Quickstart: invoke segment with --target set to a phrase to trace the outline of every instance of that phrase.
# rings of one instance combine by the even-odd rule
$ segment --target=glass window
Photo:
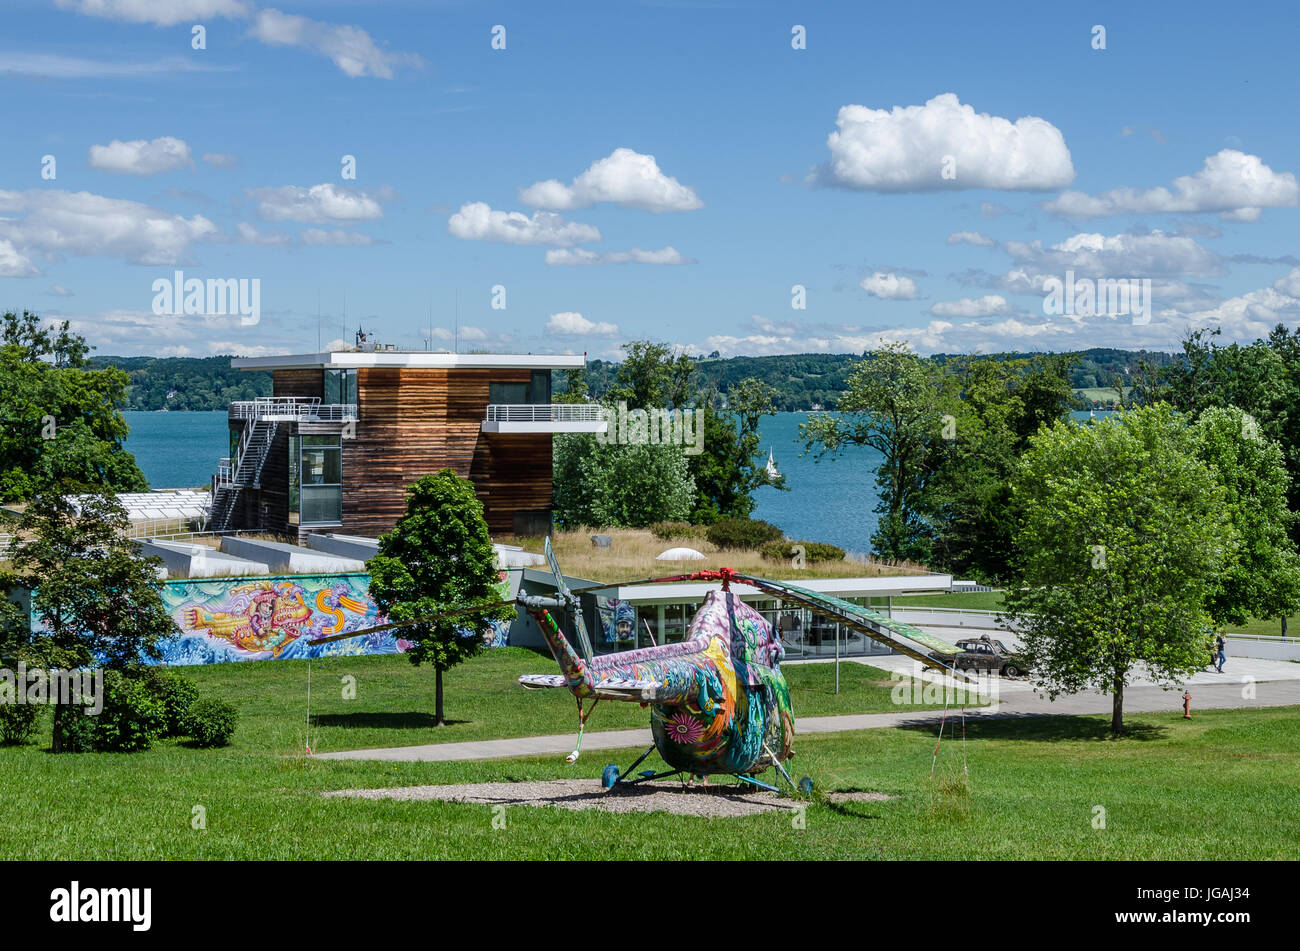
[[[290,439],[290,522],[300,524],[337,523],[341,521],[341,449],[340,436],[331,434],[304,434]]]
[[[322,403],[327,404],[356,404],[356,371],[352,369],[326,369],[324,374]]]
[[[530,385],[531,393],[530,402],[534,404],[549,404],[551,400],[551,374],[549,370],[532,372]]]
[[[491,382],[490,387],[489,402],[493,404],[525,404],[529,402],[529,386],[525,383],[513,383]]]

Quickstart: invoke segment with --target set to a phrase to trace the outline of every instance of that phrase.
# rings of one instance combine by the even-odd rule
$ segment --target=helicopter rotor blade
[[[548,534],[544,542],[544,555],[553,574],[558,597],[565,606],[565,612],[571,617],[570,627],[577,635],[584,661],[591,662],[594,652],[582,613],[580,602],[574,603],[574,593],[565,584]]]

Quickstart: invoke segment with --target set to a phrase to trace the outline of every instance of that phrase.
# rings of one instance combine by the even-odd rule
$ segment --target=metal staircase
[[[212,480],[212,500],[208,527],[210,531],[226,531],[240,493],[246,488],[260,489],[261,474],[275,437],[278,423],[274,420],[254,417],[246,420],[234,460],[223,458]]]

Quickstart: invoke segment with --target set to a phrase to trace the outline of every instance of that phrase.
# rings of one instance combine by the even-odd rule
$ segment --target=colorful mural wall
[[[628,645],[636,641],[636,610],[634,604],[629,601],[596,596],[596,605],[605,643],[611,645]]]
[[[402,653],[411,643],[401,637],[401,631],[385,631],[309,647],[309,640],[369,628],[386,622],[369,596],[369,574],[368,573],[279,576],[166,581],[161,595],[178,628],[178,634],[160,644],[166,665],[206,664],[232,661]],[[483,636],[489,648],[506,645],[511,622],[493,622],[490,634]],[[519,580],[502,571],[499,587],[503,599],[512,597]],[[480,636],[469,630],[466,636]]]

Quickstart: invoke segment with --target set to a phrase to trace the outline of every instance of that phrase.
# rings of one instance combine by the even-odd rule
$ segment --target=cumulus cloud
[[[968,244],[984,247],[990,247],[995,246],[997,242],[992,238],[979,232],[961,231],[949,235],[947,239],[947,245]]]
[[[569,249],[553,249],[546,252],[545,258],[547,265],[592,265],[626,263],[639,263],[663,265],[680,265],[697,263],[695,259],[685,257],[673,247],[668,246],[662,249],[648,250],[633,248],[627,251],[607,252],[596,252],[581,248]]]
[[[244,190],[245,198],[257,202],[257,212],[262,219],[272,221],[290,220],[314,224],[380,219],[383,214],[382,206],[377,198],[365,192],[324,182],[307,188],[299,186],[264,187]]]
[[[1220,256],[1196,242],[1192,237],[1154,230],[1145,234],[1104,235],[1099,233],[1080,233],[1046,248],[1039,242],[1004,242],[1002,248],[1025,270],[1058,275],[1069,267],[1081,276],[1096,277],[1106,276],[1169,277],[1185,275],[1207,276],[1225,273]]]
[[[113,173],[147,176],[193,166],[190,147],[182,140],[169,136],[165,136],[151,140],[111,141],[109,145],[91,145],[89,152],[89,164],[92,168]]]
[[[550,315],[546,325],[546,333],[564,336],[617,336],[620,331],[616,324],[605,322],[594,322],[585,318],[578,312],[561,312]]]
[[[1061,131],[1044,119],[1028,116],[1013,121],[979,112],[961,103],[954,93],[946,93],[933,98],[921,106],[895,107],[891,110],[878,110],[859,105],[843,105],[837,116],[838,131],[829,133],[830,162],[816,168],[809,179],[820,184],[873,191],[898,192],[977,188],[1012,190],[1039,190],[1065,187],[1076,177]],[[951,175],[944,177],[945,163],[952,159]]]
[[[978,299],[964,298],[954,301],[937,302],[929,309],[933,315],[944,317],[967,318],[984,317],[1008,313],[1010,308],[1005,298],[999,295],[987,295]]]
[[[18,250],[10,240],[0,239],[0,277],[34,277],[41,273],[39,268],[23,253]]]
[[[173,265],[185,262],[192,242],[217,239],[220,230],[208,219],[200,215],[187,218],[129,200],[109,198],[83,191],[75,193],[59,190],[0,191],[0,269],[26,271],[28,275],[35,273],[29,256],[36,254],[104,255],[143,265]]]
[[[305,48],[327,57],[347,75],[353,78],[367,76],[390,79],[394,76],[394,67],[422,65],[422,60],[415,54],[389,52],[381,48],[367,32],[357,27],[319,22],[298,15],[286,14],[274,9],[265,9],[257,13],[249,33],[263,43]]]
[[[554,179],[538,182],[520,190],[520,200],[529,206],[557,211],[589,207],[601,201],[657,212],[694,210],[704,206],[694,190],[662,172],[653,156],[625,148],[617,148],[608,156],[595,162],[568,185]]]
[[[248,222],[240,222],[237,226],[237,233],[241,243],[259,246],[273,246],[284,247],[292,245],[293,241],[291,236],[283,232],[262,232]]]
[[[537,211],[530,217],[518,212],[507,212],[493,209],[484,202],[472,202],[465,204],[448,219],[448,232],[456,237],[469,240],[485,240],[524,245],[549,245],[560,247],[601,240],[600,231],[593,226],[567,221],[559,214]]]
[[[167,0],[163,3],[156,0],[55,0],[59,8],[87,15],[133,23],[146,23],[158,26],[171,26],[181,23],[191,23],[216,18],[244,18],[250,13],[250,5],[242,0]]]
[[[878,271],[870,277],[863,280],[860,285],[868,294],[882,299],[893,300],[910,300],[916,297],[916,284],[911,278],[890,273]]]
[[[1273,288],[1279,292],[1290,297],[1296,298],[1300,298],[1300,268],[1295,268],[1286,275],[1274,282]]]
[[[1296,178],[1291,172],[1276,173],[1257,156],[1230,149],[1225,149],[1207,158],[1201,170],[1192,175],[1179,177],[1172,182],[1172,189],[1161,187],[1146,189],[1116,188],[1097,196],[1075,191],[1064,191],[1057,199],[1044,203],[1044,209],[1070,218],[1088,218],[1121,214],[1218,212],[1225,220],[1256,221],[1265,207],[1295,207],[1300,193]]]
[[[269,8],[258,10],[246,0],[87,0],[55,0],[60,8],[86,15],[125,22],[169,26],[194,23],[219,18],[250,21],[249,35],[267,45],[299,47],[328,58],[347,75],[353,78],[367,76],[391,79],[397,67],[423,65],[419,55],[386,51],[366,31],[355,26],[327,23]]]
[[[58,284],[54,284],[47,293],[52,296],[63,297],[68,297],[75,296],[74,292]]]

